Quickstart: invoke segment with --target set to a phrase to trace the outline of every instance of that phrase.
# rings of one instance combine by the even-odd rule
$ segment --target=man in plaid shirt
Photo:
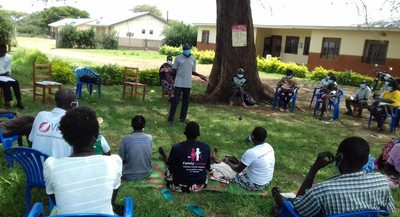
[[[327,216],[355,211],[368,210],[385,210],[390,213],[394,213],[394,205],[390,187],[385,177],[379,173],[365,173],[362,168],[368,161],[370,149],[368,142],[359,137],[348,137],[342,141],[337,150],[336,155],[328,151],[320,153],[314,163],[311,167],[297,194],[296,198],[292,201],[295,209],[301,216]],[[314,186],[312,184],[318,171],[333,162],[340,175],[331,178]],[[276,186],[272,190],[274,198],[278,205],[282,204],[282,198],[279,193],[280,191]]]

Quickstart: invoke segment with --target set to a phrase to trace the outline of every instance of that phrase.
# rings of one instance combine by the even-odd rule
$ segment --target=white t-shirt
[[[263,144],[257,145],[250,149],[245,152],[241,159],[242,163],[247,166],[246,173],[253,183],[260,185],[265,185],[269,183],[272,179],[274,170],[275,160],[274,151],[271,145],[265,143]]]
[[[11,60],[11,56],[9,54],[5,54],[5,56],[1,57],[0,58],[0,74],[5,74],[3,73],[10,72],[11,74],[11,65],[12,67]]]
[[[113,214],[111,200],[114,189],[118,189],[121,183],[122,167],[122,159],[117,155],[106,156],[102,155],[94,155],[85,157],[67,157],[60,159],[49,157],[44,163],[44,175],[46,186],[46,193],[50,195],[54,194],[56,199],[57,207],[57,213],[61,214],[81,212],[86,212],[106,214]]]
[[[36,116],[28,139],[32,142],[32,148],[40,151],[52,157],[61,158],[69,156],[72,152],[72,148],[62,137],[61,131],[59,130],[60,120],[65,114],[67,112],[63,109],[59,108],[54,108],[51,112],[47,111],[42,111]]]

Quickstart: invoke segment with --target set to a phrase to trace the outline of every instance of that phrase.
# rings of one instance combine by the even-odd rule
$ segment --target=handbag
[[[100,84],[101,82],[101,80],[99,76],[96,76],[92,74],[90,75],[84,75],[80,77],[80,82],[92,83],[96,84]]]

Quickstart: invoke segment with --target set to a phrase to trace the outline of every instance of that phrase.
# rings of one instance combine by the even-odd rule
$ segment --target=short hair
[[[76,100],[76,95],[74,91],[72,89],[68,88],[63,88],[59,90],[58,90],[55,95],[56,106],[60,108],[67,109],[71,108],[71,103]]]
[[[330,73],[329,71],[327,75],[329,76],[333,76],[334,75],[333,72],[330,71]]]
[[[343,140],[340,144],[337,150],[337,153],[341,153],[343,154],[343,158],[342,163],[344,163],[351,168],[359,170],[361,170],[363,166],[367,163],[369,159],[370,147],[367,141],[360,137],[354,136],[352,137],[348,137]]]
[[[286,72],[286,75],[292,75],[293,73],[294,72],[290,69],[289,68]]]
[[[134,130],[142,130],[145,126],[146,122],[144,117],[141,115],[137,115],[133,117],[131,121],[131,125]]]
[[[97,119],[96,112],[88,106],[81,106],[83,107],[78,107],[68,110],[64,116],[61,119],[59,128],[64,139],[69,144],[74,147],[78,147],[93,146],[96,141],[99,134],[99,123]]]
[[[184,44],[182,49],[184,50],[188,50],[191,49],[191,44],[190,46],[187,42],[186,44]]]
[[[200,137],[200,128],[199,124],[193,121],[192,121],[188,123],[185,128],[184,134],[186,135],[187,139],[196,139],[199,135]]]
[[[330,75],[330,79],[334,81],[338,80],[337,79],[336,76],[332,75]]]
[[[168,60],[171,61],[173,60],[173,57],[170,55],[167,56],[167,62]]]
[[[0,51],[7,51],[7,47],[6,44],[0,44]]]
[[[267,130],[265,128],[261,127],[257,126],[259,127],[255,127],[252,132],[253,139],[258,142],[264,142],[266,140],[267,136]]]

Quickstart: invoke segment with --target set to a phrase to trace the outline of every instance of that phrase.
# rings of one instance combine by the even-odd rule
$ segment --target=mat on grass
[[[129,183],[136,187],[146,187],[165,188],[165,172],[166,166],[163,161],[152,161],[153,169],[149,177],[139,180],[129,181]],[[261,191],[256,191],[254,192],[248,191],[232,183],[228,184],[223,183],[213,180],[209,180],[207,186],[206,191],[227,192],[236,194],[249,195],[267,196],[267,190]]]

